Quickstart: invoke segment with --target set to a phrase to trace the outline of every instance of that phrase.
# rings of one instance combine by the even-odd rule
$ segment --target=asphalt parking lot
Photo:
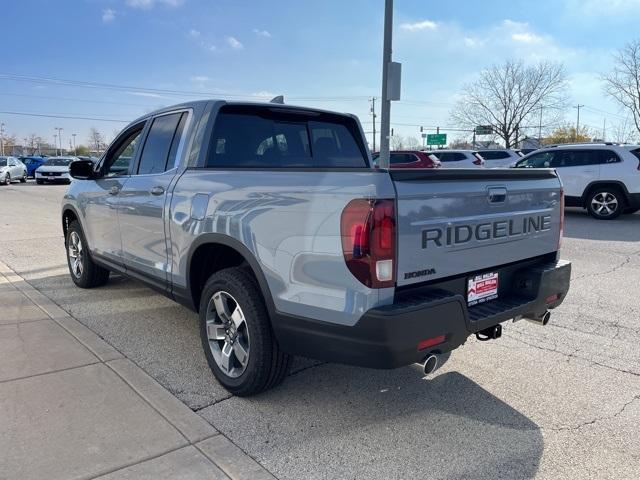
[[[567,212],[563,257],[573,262],[572,291],[545,328],[525,322],[506,324],[502,340],[481,343],[471,338],[434,377],[425,380],[416,366],[392,371],[376,371],[299,359],[284,385],[257,397],[245,399],[231,396],[212,378],[201,349],[196,315],[138,283],[112,274],[108,286],[90,291],[75,288],[68,274],[59,217],[59,203],[66,186],[40,185],[31,182],[0,187],[0,260],[119,350],[279,478],[452,478],[640,478],[640,299],[640,214],[628,215],[614,221],[595,221],[578,209]]]

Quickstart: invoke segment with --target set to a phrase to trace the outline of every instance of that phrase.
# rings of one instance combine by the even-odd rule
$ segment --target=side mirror
[[[71,163],[69,167],[69,173],[72,178],[82,180],[87,180],[95,178],[94,164],[89,160],[76,160]]]

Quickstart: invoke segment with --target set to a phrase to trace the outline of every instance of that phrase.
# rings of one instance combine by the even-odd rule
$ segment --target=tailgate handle
[[[504,187],[489,187],[488,190],[488,199],[489,203],[501,203],[505,202],[507,194],[507,189]]]

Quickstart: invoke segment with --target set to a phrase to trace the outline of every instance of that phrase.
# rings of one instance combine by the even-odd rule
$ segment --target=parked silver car
[[[17,158],[10,156],[0,156],[0,184],[8,185],[13,181],[18,180],[23,183],[27,181],[27,167]]]

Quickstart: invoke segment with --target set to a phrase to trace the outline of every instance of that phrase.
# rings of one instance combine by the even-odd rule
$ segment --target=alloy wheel
[[[615,213],[619,207],[619,203],[617,197],[613,194],[609,192],[600,192],[593,197],[591,201],[591,206],[594,212],[599,215],[604,217],[609,216]]]
[[[76,278],[80,278],[82,275],[84,267],[83,262],[84,253],[81,239],[77,232],[73,231],[70,235],[68,249],[68,253],[70,261],[71,270],[73,274]]]
[[[218,291],[213,294],[207,306],[206,319],[207,338],[212,355],[217,365],[224,374],[232,378],[237,378],[243,374],[248,364],[250,349],[250,340],[247,325],[243,311],[233,296],[223,291]]]

